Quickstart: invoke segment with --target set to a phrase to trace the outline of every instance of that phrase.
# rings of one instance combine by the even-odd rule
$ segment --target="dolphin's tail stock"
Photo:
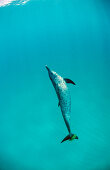
[[[67,140],[70,140],[71,141],[75,139],[78,139],[78,136],[74,134],[70,134],[66,136],[61,142],[61,143]]]

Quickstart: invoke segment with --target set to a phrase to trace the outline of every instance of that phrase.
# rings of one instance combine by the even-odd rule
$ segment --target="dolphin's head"
[[[53,71],[49,69],[47,65],[45,66],[48,72],[50,79],[53,81],[57,76],[56,72]]]

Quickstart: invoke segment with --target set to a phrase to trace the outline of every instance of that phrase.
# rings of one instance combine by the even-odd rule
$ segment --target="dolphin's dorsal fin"
[[[63,79],[67,82],[65,83],[70,83],[74,85],[76,85],[72,80],[65,78]]]

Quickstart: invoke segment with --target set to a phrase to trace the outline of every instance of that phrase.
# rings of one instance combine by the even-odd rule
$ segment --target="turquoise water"
[[[78,0],[58,0],[32,0],[23,5],[15,5],[11,4],[0,8],[0,169],[3,170],[86,170],[110,170],[110,2],[102,0],[95,1],[95,0],[84,1]],[[46,64],[62,76],[73,80],[77,86],[69,85],[72,103],[71,114],[71,126],[72,132],[77,134],[80,139],[70,142],[68,141],[61,144],[61,141],[68,133],[61,114],[60,108],[58,108],[58,100],[47,73],[45,66]]]

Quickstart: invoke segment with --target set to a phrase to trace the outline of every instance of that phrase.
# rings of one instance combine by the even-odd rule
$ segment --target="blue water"
[[[110,170],[110,2],[106,0],[83,0],[37,0],[31,0],[25,4],[17,6],[12,4],[8,6],[0,7],[0,170]],[[71,126],[72,132],[78,135],[79,139],[72,142],[68,141],[61,144],[61,141],[68,133],[61,114],[60,108],[58,108],[58,100],[47,73],[45,66],[46,64],[52,69],[62,76],[73,80],[77,86],[69,85],[72,103],[71,110]]]

